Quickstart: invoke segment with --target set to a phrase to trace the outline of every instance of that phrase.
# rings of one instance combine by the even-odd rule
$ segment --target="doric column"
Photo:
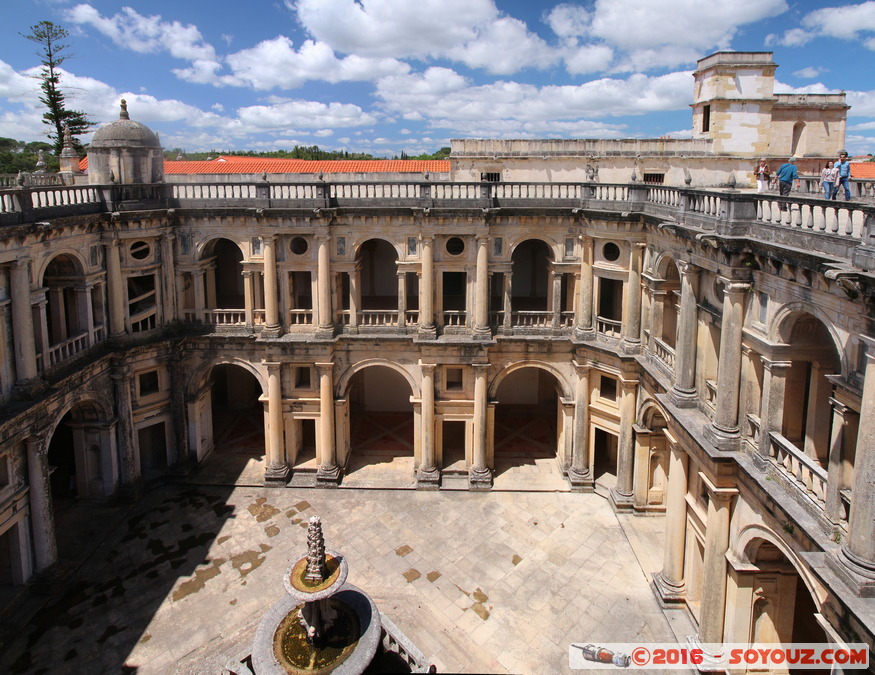
[[[35,568],[37,572],[44,571],[57,562],[57,549],[50,483],[47,440],[43,437],[31,437],[26,440],[29,490],[30,517],[35,558]]]
[[[492,473],[487,463],[487,434],[488,430],[487,411],[487,381],[488,363],[477,363],[472,366],[475,374],[474,393],[473,428],[473,464],[469,476],[469,488],[473,490],[492,488]]]
[[[875,413],[875,359],[875,337],[860,335],[866,349],[865,355],[866,361],[861,411],[865,411],[861,416],[858,430],[849,521],[849,536],[841,550],[839,559],[850,572],[852,580],[857,582],[857,592],[865,597],[875,597],[875,451]]]
[[[267,415],[268,425],[268,434],[266,452],[266,463],[264,480],[266,486],[282,486],[288,481],[289,468],[285,458],[285,450],[283,440],[283,411],[281,381],[281,363],[262,361],[263,365],[268,369]]]
[[[488,237],[479,235],[476,239],[477,245],[474,314],[474,333],[475,337],[487,338],[492,337],[488,322]]]
[[[17,259],[11,263],[10,272],[13,338],[17,381],[22,382],[35,378],[37,374],[37,368],[32,310],[30,296],[30,284],[29,263],[28,259]]]
[[[663,569],[654,575],[655,585],[662,601],[667,603],[683,601],[685,594],[684,565],[684,556],[686,541],[686,497],[688,482],[688,455],[677,443],[672,443],[670,449],[668,487],[666,498],[665,537],[663,552]]]
[[[162,264],[160,273],[164,288],[163,299],[163,322],[168,323],[178,318],[177,305],[176,278],[176,265],[174,247],[175,236],[171,233],[165,233],[159,236]]]
[[[512,271],[508,270],[503,275],[503,329],[507,332],[512,331]]]
[[[640,352],[641,342],[640,336],[641,330],[641,274],[644,244],[632,242],[630,246],[629,271],[626,291],[624,299],[623,312],[621,350],[628,355]]]
[[[245,321],[246,325],[250,327],[254,325],[254,318],[253,314],[254,304],[254,276],[251,270],[242,271],[244,295],[244,305]]]
[[[572,447],[572,462],[568,472],[568,477],[572,491],[587,492],[594,491],[594,480],[589,464],[588,442],[589,438],[589,375],[590,369],[588,365],[575,363],[578,378],[575,391],[575,407],[573,424]]]
[[[669,397],[676,406],[684,408],[696,408],[698,398],[695,383],[697,335],[698,323],[697,290],[700,269],[688,262],[679,261],[677,265],[681,280],[681,288],[680,311],[675,349],[674,384]]]
[[[558,272],[553,272],[552,277],[552,298],[551,309],[552,315],[551,326],[554,330],[558,330],[561,326],[561,314],[562,310],[561,297],[561,288],[562,274]]]
[[[118,336],[125,333],[125,290],[122,276],[120,256],[120,241],[116,239],[105,241],[105,254],[107,273],[107,286],[109,310],[109,330],[111,336]]]
[[[739,436],[738,418],[740,373],[741,367],[744,299],[750,287],[749,282],[724,278],[724,303],[722,316],[715,419],[708,428],[711,439],[719,448],[726,450],[733,449],[737,444]]]
[[[204,269],[197,269],[192,273],[193,279],[195,310],[196,321],[205,322],[205,312],[207,305],[206,301],[205,280],[206,273]]]
[[[780,432],[783,418],[786,377],[787,373],[792,366],[792,361],[773,361],[765,357],[760,356],[763,366],[763,380],[760,412],[759,453],[764,459],[770,455],[770,443],[769,432],[774,431]]]
[[[435,334],[434,309],[434,267],[433,246],[434,240],[432,236],[421,236],[421,258],[419,332],[431,337]]]
[[[628,510],[632,508],[633,502],[633,473],[634,451],[633,424],[635,417],[637,380],[629,380],[621,379],[620,422],[620,430],[618,442],[617,479],[616,485],[611,492],[612,505],[618,510]]]
[[[53,309],[50,319],[52,328],[52,333],[55,339],[53,344],[58,344],[64,342],[69,337],[67,333],[67,326],[66,307],[64,297],[64,288],[55,286],[48,289],[48,295],[51,300],[51,306]]]
[[[350,313],[349,318],[349,325],[350,329],[357,329],[358,323],[358,313],[360,305],[360,269],[357,265],[349,274],[349,295],[349,309]]]
[[[832,413],[831,435],[828,459],[828,476],[825,501],[826,514],[833,523],[837,524],[847,519],[848,514],[844,512],[840,491],[846,488],[845,470],[844,463],[849,454],[848,438],[856,437],[859,420],[859,415],[845,404],[835,398],[830,398]]]
[[[403,329],[406,324],[407,295],[406,290],[406,272],[399,271],[397,274],[397,280],[398,318],[398,327]]]
[[[421,457],[419,469],[417,473],[417,489],[433,489],[439,487],[440,473],[435,465],[434,448],[435,427],[434,414],[434,378],[435,364],[427,364],[420,362],[422,377],[421,412]]]
[[[320,419],[319,426],[321,463],[317,472],[317,486],[326,487],[336,487],[340,479],[341,473],[336,458],[333,386],[333,363],[315,363],[319,376],[320,402]]]
[[[123,490],[135,497],[139,492],[140,468],[134,451],[131,390],[133,379],[133,375],[130,368],[121,360],[115,360],[112,365],[110,375],[113,385],[117,420],[117,442],[119,461],[120,478]]]
[[[265,325],[261,335],[279,335],[280,331],[278,297],[278,284],[276,260],[276,237],[270,236],[263,238],[264,280]]]
[[[331,308],[331,277],[330,254],[330,236],[324,234],[315,236],[318,242],[317,263],[318,322],[317,333],[327,336],[333,335],[334,329]]]
[[[88,284],[75,288],[77,299],[76,303],[77,307],[77,315],[78,324],[83,327],[86,334],[86,342],[89,347],[95,343],[94,334],[94,326],[92,300],[92,287],[89,283]]]
[[[723,626],[725,609],[727,576],[726,569],[726,554],[729,543],[729,532],[732,498],[738,492],[733,488],[719,488],[713,485],[704,474],[700,474],[701,480],[708,489],[709,497],[703,562],[701,610],[698,637],[702,644],[723,642]]]
[[[576,337],[581,339],[590,337],[594,337],[593,312],[593,266],[594,244],[592,237],[580,236],[581,254],[580,282],[577,296],[575,326]]]

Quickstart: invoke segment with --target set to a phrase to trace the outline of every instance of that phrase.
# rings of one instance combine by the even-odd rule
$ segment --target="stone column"
[[[561,314],[562,310],[561,299],[561,288],[562,274],[557,272],[553,272],[552,279],[552,298],[551,308],[552,314],[551,327],[555,330],[561,329]]]
[[[48,462],[48,443],[45,437],[31,437],[26,440],[29,490],[30,517],[35,558],[35,570],[39,572],[49,569],[57,562],[57,551]]]
[[[749,282],[728,279],[724,279],[724,303],[722,317],[715,418],[712,424],[708,427],[710,439],[720,450],[730,450],[736,448],[739,438],[738,416],[739,402],[739,390],[741,367],[744,300],[750,286]]]
[[[244,306],[245,322],[248,327],[252,327],[254,323],[253,308],[254,310],[254,285],[253,272],[250,270],[245,270],[242,272],[244,293]]]
[[[53,332],[55,339],[54,344],[59,344],[66,341],[68,337],[67,330],[67,321],[64,288],[55,286],[48,289],[48,295],[51,299],[51,306],[53,310],[50,318]]]
[[[476,237],[477,245],[474,312],[474,333],[475,337],[487,339],[491,337],[491,331],[488,322],[488,243],[489,239],[485,235]]]
[[[205,313],[207,306],[206,298],[205,279],[206,271],[203,269],[197,269],[192,273],[193,279],[195,310],[196,321],[201,322],[205,322]]]
[[[318,487],[336,487],[341,477],[341,470],[337,463],[336,457],[333,386],[333,363],[316,363],[320,382],[320,421],[319,425],[321,462],[316,477]]]
[[[686,497],[688,482],[688,455],[677,443],[672,443],[670,449],[668,487],[666,498],[665,534],[663,553],[663,569],[654,575],[654,583],[661,600],[665,603],[683,602],[685,595],[684,560],[686,541]]]
[[[622,336],[620,345],[622,353],[629,354],[640,353],[641,343],[640,335],[641,331],[641,275],[644,243],[631,243],[630,247],[629,270],[626,293],[624,295],[623,316],[621,332]]]
[[[276,259],[276,237],[269,236],[263,238],[264,280],[265,325],[261,336],[278,336],[280,332],[278,297],[278,285]]]
[[[581,254],[580,281],[577,297],[575,324],[575,334],[578,339],[593,338],[595,333],[593,322],[593,266],[594,244],[592,237],[580,236]]]
[[[133,375],[130,369],[121,359],[114,361],[111,368],[110,377],[113,383],[113,390],[116,407],[117,425],[117,445],[119,458],[120,480],[123,490],[131,497],[138,496],[140,489],[140,467],[134,450],[131,391]]]
[[[568,478],[572,491],[579,492],[590,492],[594,490],[594,480],[589,464],[589,375],[590,369],[588,365],[575,363],[578,378],[575,393],[575,408],[573,424],[572,449],[572,462],[568,472]]]
[[[80,326],[83,327],[86,334],[86,343],[89,348],[95,343],[94,332],[94,326],[92,300],[92,286],[88,284],[75,289],[77,310],[77,320]]]
[[[700,269],[688,262],[679,261],[677,265],[681,280],[681,294],[677,336],[675,344],[675,361],[674,384],[669,397],[675,405],[682,408],[696,408],[698,398],[695,383],[697,339],[698,325],[697,290]]]
[[[512,331],[512,271],[509,270],[503,274],[503,329],[508,333]]]
[[[857,427],[857,414],[846,405],[835,398],[829,398],[832,410],[832,418],[830,447],[828,459],[828,476],[825,501],[825,511],[830,520],[835,524],[847,519],[848,515],[844,511],[840,491],[845,488],[845,480],[844,459],[847,454],[848,427]]]
[[[17,382],[24,382],[37,377],[37,368],[33,319],[30,295],[30,284],[29,263],[28,259],[17,259],[11,263],[10,272],[12,316],[12,322]]]
[[[473,463],[469,476],[469,490],[483,490],[490,489],[492,485],[492,473],[487,464],[487,434],[488,430],[487,413],[487,381],[488,363],[478,363],[473,365],[475,377],[474,392],[473,431]]]
[[[176,283],[176,264],[174,250],[174,235],[166,233],[159,237],[162,261],[161,274],[164,288],[163,299],[163,321],[168,323],[178,318]]]
[[[268,371],[267,413],[267,430],[268,434],[266,451],[265,486],[272,486],[281,487],[288,481],[289,467],[285,460],[285,451],[283,439],[283,410],[281,380],[281,363],[275,362],[261,361]]]
[[[420,292],[419,333],[427,337],[433,337],[436,332],[434,317],[434,268],[433,247],[434,239],[430,236],[423,236],[421,240],[421,275]]]
[[[435,489],[439,486],[440,474],[435,465],[434,446],[435,433],[434,406],[434,378],[435,364],[425,364],[420,360],[420,366],[422,374],[421,419],[422,426],[421,435],[421,447],[422,451],[420,465],[417,474],[417,489]]]
[[[698,636],[702,644],[723,642],[723,626],[725,609],[727,576],[726,569],[726,554],[729,543],[729,533],[732,498],[738,491],[731,488],[716,488],[703,474],[699,474],[709,491],[709,502],[708,506],[702,577],[701,611]]]
[[[620,430],[618,442],[618,455],[617,478],[616,486],[611,490],[611,498],[612,506],[617,510],[623,511],[630,510],[633,505],[633,474],[634,452],[633,423],[636,410],[636,393],[638,381],[621,379],[620,422]]]
[[[773,361],[765,357],[760,356],[763,366],[763,380],[760,413],[760,421],[759,454],[762,459],[769,457],[771,453],[769,432],[774,431],[780,432],[783,416],[786,375],[793,363],[789,361]]]
[[[406,326],[406,310],[407,306],[406,287],[406,272],[399,271],[397,274],[397,282],[398,316],[398,320],[397,324],[400,330]]]
[[[353,331],[357,330],[358,322],[358,313],[360,305],[360,270],[357,265],[354,270],[349,275],[350,286],[349,291],[350,295],[349,300],[349,326]]]
[[[109,311],[109,331],[111,336],[118,336],[125,333],[125,299],[126,295],[122,276],[120,256],[120,242],[117,238],[105,242],[105,252],[107,272],[107,284]]]
[[[318,321],[317,334],[324,337],[333,336],[334,328],[331,307],[331,277],[330,254],[330,235],[317,235],[318,248],[317,261]]]
[[[856,582],[858,594],[864,597],[875,597],[875,451],[875,385],[875,338],[861,334],[861,339],[866,347],[866,361],[863,392],[860,409],[865,412],[861,417],[858,430],[849,521],[849,536],[839,555],[839,559],[851,574],[850,579]]]

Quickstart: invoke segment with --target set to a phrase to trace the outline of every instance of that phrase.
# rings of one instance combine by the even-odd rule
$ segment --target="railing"
[[[551,327],[552,323],[553,313],[549,311],[515,311],[511,312],[511,320],[513,327]]]
[[[253,321],[254,325],[262,326],[266,324],[266,309],[255,309],[252,311]]]
[[[653,354],[669,368],[673,370],[675,365],[675,350],[659,338],[652,336],[650,342]]]
[[[246,315],[244,309],[206,309],[202,310],[186,309],[183,312],[183,317],[186,322],[195,323],[202,323],[219,326],[246,325]]]
[[[866,216],[869,209],[860,204],[820,200],[815,201],[796,198],[793,199],[759,195],[755,198],[757,202],[756,218],[758,222],[810,231],[841,235],[862,241],[866,235]]]
[[[769,453],[775,465],[782,474],[786,476],[817,506],[821,509],[825,507],[827,484],[827,471],[788,440],[776,432],[769,432]]]
[[[88,346],[88,334],[86,332],[66,340],[56,345],[49,347],[48,352],[48,363],[49,367],[56,365],[84,351]]]
[[[360,310],[357,314],[357,322],[360,327],[379,326],[398,326],[398,318],[399,314],[397,310]]]
[[[408,326],[417,326],[419,322],[419,310],[406,310],[405,315],[405,324]]]
[[[604,317],[598,316],[596,320],[596,325],[597,333],[606,337],[617,339],[621,337],[622,322],[618,320],[608,319]]]
[[[703,402],[706,410],[710,412],[712,419],[716,411],[717,391],[717,381],[710,379],[705,379],[705,398]]]
[[[563,311],[560,315],[560,323],[561,327],[568,328],[572,327],[574,324],[574,311]]]
[[[313,313],[313,309],[291,309],[289,312],[289,322],[291,326],[302,325],[312,325]]]
[[[157,325],[156,309],[153,307],[130,317],[131,319],[131,332],[134,333],[147,331],[155,329]]]
[[[466,324],[466,311],[462,310],[443,310],[442,315],[443,327],[464,327]]]

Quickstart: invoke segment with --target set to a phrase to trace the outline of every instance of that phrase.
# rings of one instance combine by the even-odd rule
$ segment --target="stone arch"
[[[375,233],[368,236],[364,236],[353,243],[352,246],[353,259],[355,259],[359,256],[361,249],[368,241],[377,240],[386,242],[395,249],[397,260],[401,260],[403,258],[404,250],[400,242],[393,240],[386,236]]]
[[[197,367],[189,379],[186,389],[187,394],[191,396],[197,394],[207,382],[209,376],[213,368],[219,365],[233,365],[240,366],[255,377],[262,389],[263,395],[267,396],[267,386],[266,373],[247,360],[234,356],[218,356]]]
[[[489,385],[488,392],[489,398],[494,400],[502,381],[513,372],[528,367],[535,367],[546,371],[555,377],[560,386],[562,396],[566,398],[571,398],[572,388],[565,375],[554,365],[548,362],[533,360],[525,360],[512,363],[501,369],[495,376]]]
[[[69,276],[84,276],[88,266],[80,252],[66,248],[51,251],[51,255],[46,257],[42,261],[37,279],[40,286],[44,285],[45,274],[50,265],[62,257],[70,258],[73,268]]]
[[[238,239],[233,236],[226,233],[214,233],[207,238],[196,242],[194,249],[196,260],[201,260],[205,257],[209,257],[213,248],[218,240],[224,239],[229,241],[236,245],[240,250],[242,254],[244,263],[248,261],[247,256],[247,247],[244,241]]]
[[[660,252],[652,266],[655,275],[662,279],[679,279],[678,260],[670,250],[666,252]],[[668,276],[671,272],[671,266],[675,267],[675,276]]]
[[[847,376],[848,370],[847,357],[833,323],[818,306],[802,301],[784,304],[775,314],[771,323],[767,330],[768,337],[774,342],[782,344],[790,344],[789,338],[796,323],[804,314],[808,314],[821,323],[829,333],[832,343],[841,365],[841,372],[843,377]]]
[[[339,377],[335,388],[338,397],[345,398],[348,394],[350,384],[352,379],[355,374],[371,366],[382,366],[387,367],[399,373],[408,383],[415,399],[421,397],[421,390],[420,383],[412,376],[410,372],[398,363],[386,359],[378,358],[372,358],[360,361],[348,367],[343,374]]]
[[[514,251],[520,246],[528,241],[539,241],[545,244],[549,251],[551,260],[561,260],[560,249],[560,244],[549,237],[539,232],[533,233],[530,232],[520,236],[519,238],[507,242],[506,251],[506,255],[508,260],[512,259]]]
[[[663,406],[653,399],[646,399],[642,404],[636,419],[641,420],[643,426],[652,430],[652,426],[656,420],[657,416],[661,417],[663,424],[657,428],[665,428],[669,417]]]
[[[66,415],[75,409],[90,405],[97,409],[98,412],[97,419],[109,420],[113,415],[107,413],[112,407],[106,402],[100,401],[100,396],[94,392],[87,391],[78,391],[75,400],[66,401],[54,416],[52,421],[46,426],[42,430],[45,434],[46,441],[50,440],[56,431],[58,426]]]

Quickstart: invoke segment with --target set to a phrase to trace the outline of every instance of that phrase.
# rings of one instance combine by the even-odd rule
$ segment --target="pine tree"
[[[50,21],[42,21],[30,27],[30,33],[20,35],[38,44],[41,48],[35,53],[40,57],[43,67],[38,77],[43,95],[39,100],[49,109],[43,116],[43,122],[54,129],[47,134],[54,146],[55,154],[60,155],[63,145],[64,127],[68,126],[74,138],[74,147],[82,148],[76,137],[89,131],[93,124],[82,111],[70,110],[66,107],[64,93],[60,90],[58,69],[68,56],[62,53],[70,46],[64,42],[68,36],[68,31]]]

